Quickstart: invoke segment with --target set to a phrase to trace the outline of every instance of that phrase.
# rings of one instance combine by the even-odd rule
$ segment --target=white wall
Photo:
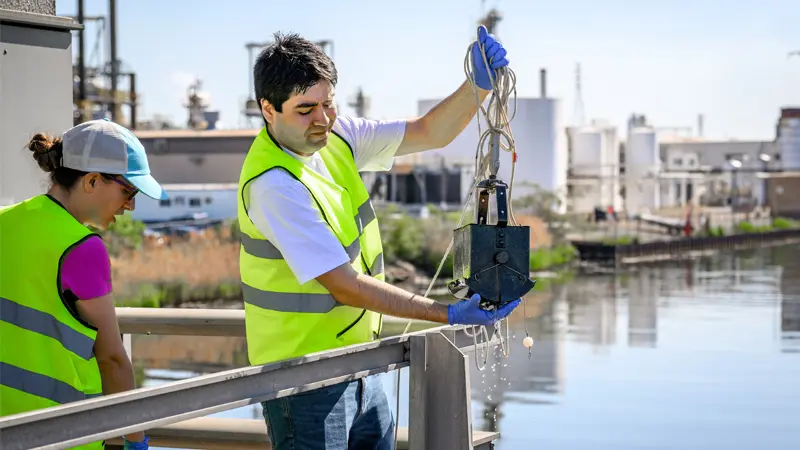
[[[800,169],[800,118],[784,118],[779,121],[780,133],[778,140],[779,151],[781,155],[782,167],[788,170],[796,170]]]
[[[47,174],[41,171],[26,145],[33,135],[40,132],[55,136],[59,135],[72,126],[72,95],[71,36],[68,31],[43,30],[4,22],[0,30],[0,46],[5,52],[0,58],[0,206],[16,203],[47,191],[48,185]],[[31,20],[37,21],[46,16],[31,16]]]
[[[526,189],[522,183],[535,183],[545,189],[558,192],[562,197],[565,192],[567,168],[567,156],[566,137],[562,122],[561,101],[557,99],[527,98],[518,98],[516,114],[510,125],[515,140],[518,156],[515,173],[513,196],[517,198],[525,194]],[[477,120],[473,119],[464,130],[446,147],[421,154],[421,162],[429,164],[439,164],[443,156],[447,165],[462,164],[473,166],[479,138]],[[499,177],[506,182],[510,182],[511,162],[511,152],[501,151]],[[442,100],[439,99],[418,101],[418,114],[423,115]],[[481,131],[487,130],[485,123],[481,123]]]

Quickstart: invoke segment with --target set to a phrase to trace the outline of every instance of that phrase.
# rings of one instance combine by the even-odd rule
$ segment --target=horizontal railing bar
[[[442,332],[455,338],[455,344],[460,347],[470,347],[474,341],[463,333],[464,327],[441,326],[436,328],[318,353],[290,360],[259,366],[252,366],[205,375],[165,384],[68,404],[56,407],[0,418],[0,447],[7,450],[64,448],[118,436],[248,405],[270,399],[288,396],[298,393],[409,366],[407,351],[410,336],[432,332]]]
[[[191,448],[235,450],[255,449],[270,450],[271,446],[265,421],[260,419],[229,418],[203,417],[169,425],[164,427],[147,430],[147,434],[150,439],[150,446],[182,449]],[[472,442],[475,447],[492,442],[500,437],[500,432],[472,431]],[[397,442],[397,450],[409,450],[409,431],[407,427],[398,427]],[[123,442],[119,437],[105,441],[107,445],[117,445],[121,446]]]
[[[230,309],[158,308],[119,307],[115,309],[122,334],[173,335],[209,336],[245,336],[245,321],[244,310]],[[408,323],[408,319],[389,316],[384,316],[383,334],[389,335],[402,333]],[[441,325],[433,322],[413,320],[410,330],[414,331]]]
[[[117,307],[116,312],[120,330],[124,334],[182,335],[205,336],[245,336],[245,321],[244,310],[228,309],[160,308],[147,308]]]

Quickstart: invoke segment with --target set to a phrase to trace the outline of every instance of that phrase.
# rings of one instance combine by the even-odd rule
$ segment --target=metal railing
[[[398,435],[407,434],[407,449],[489,449],[500,434],[472,431],[469,373],[467,352],[474,349],[473,337],[464,333],[465,327],[440,326],[410,333],[264,365],[238,368],[68,404],[42,410],[0,418],[0,448],[5,450],[30,449],[58,449],[110,438],[112,444],[122,435],[180,423],[198,425],[197,418],[372,375],[409,367],[409,427]],[[132,354],[130,334],[154,334],[208,336],[244,336],[244,312],[240,310],[117,308],[120,326],[128,352]]]

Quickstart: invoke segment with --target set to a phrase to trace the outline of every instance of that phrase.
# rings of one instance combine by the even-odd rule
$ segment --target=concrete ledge
[[[205,418],[193,419],[159,428],[152,429],[146,432],[150,439],[150,447],[206,449],[211,450],[235,450],[256,449],[267,450],[271,449],[265,421],[254,419]],[[494,441],[500,437],[500,433],[494,432],[474,431],[472,440],[474,449],[479,450],[491,449]],[[408,428],[398,428],[398,450],[409,450]],[[114,439],[106,441],[106,450],[122,450],[122,439]]]
[[[10,10],[0,8],[0,23],[5,24],[11,24],[39,28],[52,29],[64,31],[80,30],[85,29],[83,25],[73,20],[72,18],[43,14]]]

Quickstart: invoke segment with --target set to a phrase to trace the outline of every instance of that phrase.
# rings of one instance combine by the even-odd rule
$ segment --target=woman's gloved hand
[[[124,446],[124,450],[149,450],[149,439],[146,435],[144,439],[145,440],[137,442],[133,442],[129,441],[123,437]]]
[[[492,326],[498,321],[506,317],[521,303],[522,299],[516,299],[497,309],[489,311],[480,308],[480,295],[475,294],[468,300],[464,300],[448,306],[448,323],[451,325],[475,325]]]

